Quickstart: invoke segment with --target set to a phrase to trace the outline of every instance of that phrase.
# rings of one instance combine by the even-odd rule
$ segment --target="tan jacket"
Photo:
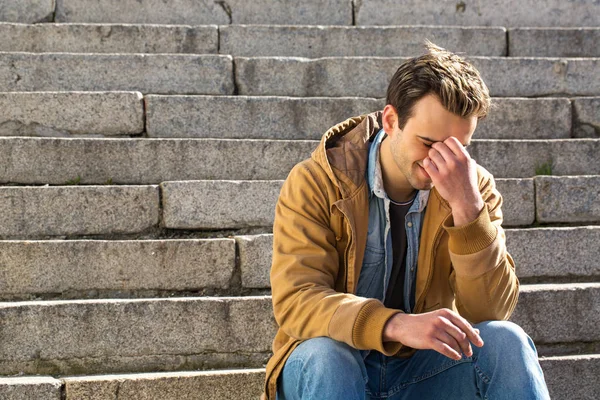
[[[274,315],[279,327],[273,343],[274,354],[267,364],[264,399],[275,400],[277,379],[289,355],[301,341],[320,336],[330,337],[358,349],[374,349],[387,355],[410,356],[413,350],[399,343],[382,341],[383,328],[389,318],[400,311],[386,308],[379,300],[354,296],[362,264],[368,229],[368,185],[365,178],[369,147],[368,142],[381,128],[381,111],[365,116],[352,118],[328,130],[311,157],[295,166],[283,185],[277,205],[273,233],[273,257],[271,280]],[[517,303],[519,283],[514,271],[514,262],[506,250],[501,208],[502,200],[490,173],[478,166],[479,188],[486,205],[476,220],[460,228],[454,227],[450,207],[435,189],[431,190],[423,221],[418,259],[415,312],[420,313],[442,308],[451,308],[473,323],[489,320],[507,320]]]

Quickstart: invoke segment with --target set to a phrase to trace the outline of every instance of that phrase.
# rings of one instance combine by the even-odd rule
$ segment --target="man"
[[[266,399],[343,399],[549,399],[548,393],[532,340],[516,325],[507,321],[517,302],[519,286],[512,259],[506,250],[501,211],[502,199],[490,174],[471,159],[467,150],[479,119],[486,116],[490,105],[489,91],[475,68],[461,58],[428,42],[428,54],[407,61],[397,70],[388,87],[387,104],[383,111],[350,119],[328,130],[311,157],[293,168],[283,186],[276,209],[271,280],[275,318],[280,326],[273,344],[274,354],[267,366]]]

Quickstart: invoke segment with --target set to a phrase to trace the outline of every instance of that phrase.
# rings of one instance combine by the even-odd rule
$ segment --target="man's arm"
[[[382,334],[385,323],[397,311],[385,308],[379,300],[362,298],[352,294],[336,292],[334,289],[340,263],[336,245],[336,237],[330,226],[330,206],[329,201],[336,189],[327,179],[325,172],[310,159],[294,167],[282,188],[276,208],[273,236],[273,260],[271,272],[271,280],[274,314],[279,326],[288,336],[298,339],[306,339],[322,336],[330,337],[359,349],[375,349],[389,355],[398,351],[401,345],[397,343],[383,343]]]

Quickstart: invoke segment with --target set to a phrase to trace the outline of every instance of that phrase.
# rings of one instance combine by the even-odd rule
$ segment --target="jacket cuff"
[[[359,312],[355,321],[352,335],[355,348],[360,349],[376,350],[388,356],[396,354],[401,348],[402,344],[398,342],[383,342],[383,332],[385,325],[389,319],[400,311],[388,308],[378,301],[371,301],[366,304]]]
[[[454,227],[452,213],[443,223],[443,228],[449,233],[449,249],[452,253],[460,255],[473,254],[478,252],[486,248],[493,243],[497,234],[497,227],[491,222],[487,205],[485,205],[475,220],[466,225],[458,227]]]

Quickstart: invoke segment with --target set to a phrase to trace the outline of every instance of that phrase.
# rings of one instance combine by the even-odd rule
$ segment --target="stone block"
[[[260,397],[264,384],[264,369],[243,369],[239,370],[191,371],[121,375],[107,375],[63,378],[67,395],[67,400],[74,399],[101,400],[113,400],[117,394],[125,398],[138,400],[159,398],[165,400],[174,400],[190,398],[194,398],[201,392],[203,400],[254,400]]]
[[[236,65],[235,72],[237,85],[240,95],[266,95],[308,97],[344,97],[349,96],[383,98],[390,80],[399,66],[409,59],[405,57],[385,58],[361,57],[337,57],[314,59],[282,57],[272,57],[254,58],[236,57],[234,61]],[[567,95],[580,96],[593,96],[600,92],[600,59],[596,58],[583,59],[482,57],[471,56],[467,58],[480,72],[489,89],[492,96],[507,97]],[[360,71],[349,79],[347,71]],[[273,75],[274,69],[280,72]]]
[[[496,185],[498,190],[501,194],[504,202],[502,207],[503,215],[503,226],[522,226],[531,225],[535,220],[534,185],[533,179],[496,179]]]
[[[492,108],[485,119],[479,121],[474,135],[475,139],[549,139],[570,138],[572,121],[571,104],[570,99],[552,98],[529,99],[525,98],[492,98]]]
[[[239,254],[239,259],[242,275],[242,286],[246,288],[270,288],[269,272],[271,267],[272,259],[273,234],[261,234],[263,235],[241,236],[235,237],[236,242]]]
[[[424,41],[428,39],[441,46],[457,52],[461,52],[472,55],[491,56],[506,56],[506,32],[504,28],[410,26],[365,27],[280,26],[232,25],[220,27],[221,53],[247,57],[271,56],[286,57],[306,57],[311,58],[341,56],[376,56],[380,57],[399,56],[418,56],[425,50]]]
[[[261,363],[270,350],[276,327],[272,312],[272,306],[270,297],[216,298],[184,298],[156,299],[49,301],[15,302],[0,303],[0,317],[4,323],[0,334],[0,374],[14,374],[22,371],[26,374],[50,373],[54,375],[116,373],[127,371],[153,372],[181,369],[213,368],[226,365],[239,367],[241,362],[234,363],[229,360],[247,355],[261,355]],[[245,359],[241,365],[249,365]]]
[[[537,176],[535,180],[536,192],[536,211],[537,221],[541,223],[589,223],[600,222],[600,182],[600,176],[566,176],[562,177],[550,176]]]
[[[55,5],[55,0],[19,0],[15,1],[3,1],[0,5],[0,21],[23,23],[30,23],[49,22],[53,20]]]
[[[159,217],[159,195],[157,186],[75,186],[49,187],[0,187],[0,238],[34,238],[50,236],[75,235],[125,234],[141,232],[157,225]]]
[[[62,22],[98,22],[160,24],[187,24],[191,25],[214,24],[265,24],[324,25],[352,25],[352,0],[303,1],[299,0],[281,1],[258,0],[250,2],[242,0],[228,0],[224,2],[185,0],[166,3],[160,0],[57,0],[56,20]]]
[[[600,46],[597,45],[600,41],[600,28],[579,28],[517,28],[509,29],[508,34],[508,38],[510,53],[510,57],[600,57]]]
[[[575,280],[582,279],[590,279],[600,275],[600,265],[597,261],[600,257],[600,227],[575,227],[561,228],[553,227],[551,228],[517,229],[506,230],[507,244],[508,250],[514,259],[516,264],[517,275],[521,278],[540,278],[561,277]]]
[[[86,54],[64,53],[0,53],[0,91],[11,92],[34,91],[139,91],[144,93],[167,94],[232,94],[234,89],[231,57],[222,55],[150,54]]]
[[[352,116],[364,114],[382,109],[385,103],[383,100],[363,98],[312,98],[225,96],[158,96],[150,95],[145,98],[146,103],[147,121],[146,126],[148,137],[224,138],[255,139],[283,139],[287,140],[310,139],[319,140],[324,132],[332,126]]]
[[[600,138],[600,97],[590,97],[586,98],[579,98],[573,99],[573,104],[574,122],[573,133],[574,137],[583,138]]]
[[[24,377],[0,377],[0,397],[4,400],[61,400],[61,394],[62,382],[49,376],[28,376]]]
[[[0,108],[3,112],[0,116],[0,136],[59,136],[63,137],[85,135],[126,135],[141,134],[144,130],[144,108],[142,95],[138,92],[99,92],[95,93],[87,92],[41,92],[36,93],[0,93]]]
[[[214,140],[207,139],[126,139],[23,138],[0,138],[0,159],[5,160],[0,166],[0,183],[10,182],[25,184],[62,184],[79,176],[82,184],[102,184],[108,181],[117,184],[142,184],[176,180],[231,179],[268,180],[285,178],[295,164],[307,158],[319,143],[315,141]],[[32,163],[32,158],[38,162]]]
[[[485,2],[471,1],[467,0],[458,2],[441,2],[433,0],[356,0],[355,5],[355,15],[356,25],[402,25],[409,24],[414,25],[493,26],[519,27],[523,26],[532,27],[541,27],[600,26],[600,6],[596,0],[571,0],[567,1],[553,0],[489,0]]]
[[[534,340],[536,344],[545,344],[567,342],[592,342],[600,340],[600,331],[596,328],[600,323],[600,315],[597,311],[600,306],[600,283],[575,283],[571,284],[557,284],[525,285],[521,286],[518,304],[510,320],[522,327]]]
[[[0,241],[0,274],[3,278],[0,282],[0,298],[11,299],[15,297],[25,298],[29,295],[60,294],[61,298],[92,297],[102,296],[106,293],[120,297],[134,293],[151,294],[155,291],[193,291],[205,288],[227,288],[235,266],[235,243],[233,239],[211,239],[203,240],[189,239],[185,240],[113,240],[109,241],[91,240],[45,241]]]
[[[594,400],[600,392],[600,388],[597,377],[600,376],[600,355],[596,354],[588,354],[584,355],[575,355],[556,357],[540,358],[540,364],[544,372],[545,379],[552,399],[571,399]]]
[[[163,222],[165,227],[176,229],[221,229],[272,226],[274,218],[275,206],[283,181],[180,181],[178,182],[161,182],[163,209]]]
[[[0,51],[6,52],[91,53],[182,53],[205,54],[218,53],[218,29],[217,25],[209,26],[176,26],[152,25],[85,24],[38,24],[32,25],[0,23],[0,36],[5,39],[0,44]]]

